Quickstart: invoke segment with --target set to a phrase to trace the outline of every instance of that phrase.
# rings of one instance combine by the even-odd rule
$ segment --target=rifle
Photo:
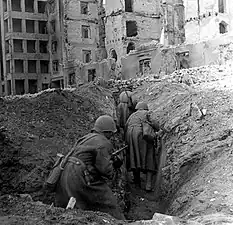
[[[111,157],[113,157],[117,155],[127,148],[128,148],[128,145],[127,145],[123,147],[118,150],[117,150],[111,154]]]

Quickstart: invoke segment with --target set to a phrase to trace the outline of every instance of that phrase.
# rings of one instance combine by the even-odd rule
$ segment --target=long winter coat
[[[151,124],[153,128],[157,131],[159,130],[159,125],[155,121],[151,121],[150,117],[149,116],[149,112],[146,110],[138,110],[129,117],[127,121],[126,128],[126,134],[125,138],[128,145],[129,146],[126,159],[127,163],[127,169],[130,171],[136,169],[138,169],[144,172],[148,171],[155,172],[156,172],[157,168],[157,156],[154,147],[154,143],[152,142],[147,142],[147,141],[143,139],[143,123],[147,123]]]
[[[124,217],[117,205],[117,201],[110,188],[106,183],[105,178],[111,179],[113,175],[113,168],[112,163],[110,160],[110,152],[114,149],[111,143],[104,135],[97,133],[90,133],[79,140],[78,145],[88,147],[83,149],[81,147],[77,147],[77,149],[72,156],[79,159],[79,163],[70,162],[68,161],[62,174],[56,191],[56,205],[62,207],[66,207],[71,196],[76,198],[76,203],[75,207],[85,210],[100,211],[105,212],[110,214],[114,217],[118,219],[124,219]],[[85,169],[89,172],[90,176],[84,177]],[[89,186],[87,182],[87,177],[90,182]]]

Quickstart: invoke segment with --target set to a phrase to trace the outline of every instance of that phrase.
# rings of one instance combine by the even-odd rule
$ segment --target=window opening
[[[88,3],[86,2],[81,2],[83,1],[80,2],[81,14],[86,14],[84,15],[88,14]]]
[[[22,32],[22,20],[20,19],[12,19],[13,25],[13,32]]]
[[[35,47],[36,41],[34,40],[27,40],[27,53],[36,53],[36,48]]]
[[[138,32],[137,34],[137,25],[136,21],[126,21],[126,33],[127,37],[130,37],[137,36]]]
[[[82,38],[90,38],[90,26],[82,25]]]
[[[35,25],[34,20],[26,20],[26,32],[29,33],[35,33]]]
[[[83,62],[85,63],[89,63],[91,60],[91,50],[83,50]]]

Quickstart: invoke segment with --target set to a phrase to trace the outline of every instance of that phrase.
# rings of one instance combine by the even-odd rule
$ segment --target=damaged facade
[[[185,28],[187,40],[187,43],[193,43],[204,40],[209,40],[222,35],[223,34],[229,34],[233,32],[233,0],[198,0],[200,1],[192,0],[184,0],[185,8],[185,15],[186,23]]]
[[[116,61],[120,61],[121,58],[136,48],[143,43],[154,41],[158,42],[160,38],[161,30],[161,20],[160,16],[161,11],[160,0],[155,1],[141,0],[143,1],[130,0],[126,0],[122,1],[118,0],[106,0],[106,7],[106,47],[109,57],[115,58]]]
[[[46,23],[47,25],[47,18],[45,14],[45,10],[46,0],[0,0],[1,26],[1,36],[2,62],[3,68],[1,72],[1,95],[32,93],[48,88],[50,80],[49,65],[50,59],[47,47],[49,38]]]

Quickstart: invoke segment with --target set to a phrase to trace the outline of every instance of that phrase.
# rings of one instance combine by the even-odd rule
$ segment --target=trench
[[[174,176],[171,171],[172,161],[168,160],[163,175],[163,182],[161,185],[160,193],[156,196],[154,192],[149,193],[144,191],[145,181],[145,175],[142,174],[141,178],[142,182],[142,188],[135,187],[132,183],[132,174],[128,172],[127,180],[125,181],[124,192],[120,205],[128,221],[146,220],[150,220],[156,212],[158,213],[169,214],[168,210],[171,203],[174,199],[175,193],[189,180],[190,180],[195,173],[201,166],[203,162],[200,160],[187,162],[181,166],[179,173]],[[28,180],[23,181],[19,181],[22,173],[34,170],[38,173],[45,172],[41,177],[46,177],[51,167],[51,160],[47,161],[44,167],[48,171],[41,171],[40,168],[33,168],[33,163],[26,166],[21,163],[21,158],[18,157],[21,150],[21,142],[17,143],[12,143],[16,140],[10,140],[6,135],[1,141],[1,150],[0,154],[1,156],[0,166],[1,170],[0,179],[0,195],[9,194],[21,194],[23,193],[31,195],[34,201],[41,201],[46,204],[50,205],[53,200],[53,194],[49,195],[45,200],[43,191],[41,189],[41,185],[43,178],[35,176],[34,178],[30,178],[33,182],[34,188],[27,188]],[[118,103],[117,99],[118,93],[113,93],[116,105]],[[170,152],[168,156],[169,160],[173,158],[175,153]],[[167,140],[174,138],[174,134],[170,133],[167,137]],[[166,142],[165,144],[167,148],[171,147],[170,142]],[[118,136],[118,143],[122,142]]]

